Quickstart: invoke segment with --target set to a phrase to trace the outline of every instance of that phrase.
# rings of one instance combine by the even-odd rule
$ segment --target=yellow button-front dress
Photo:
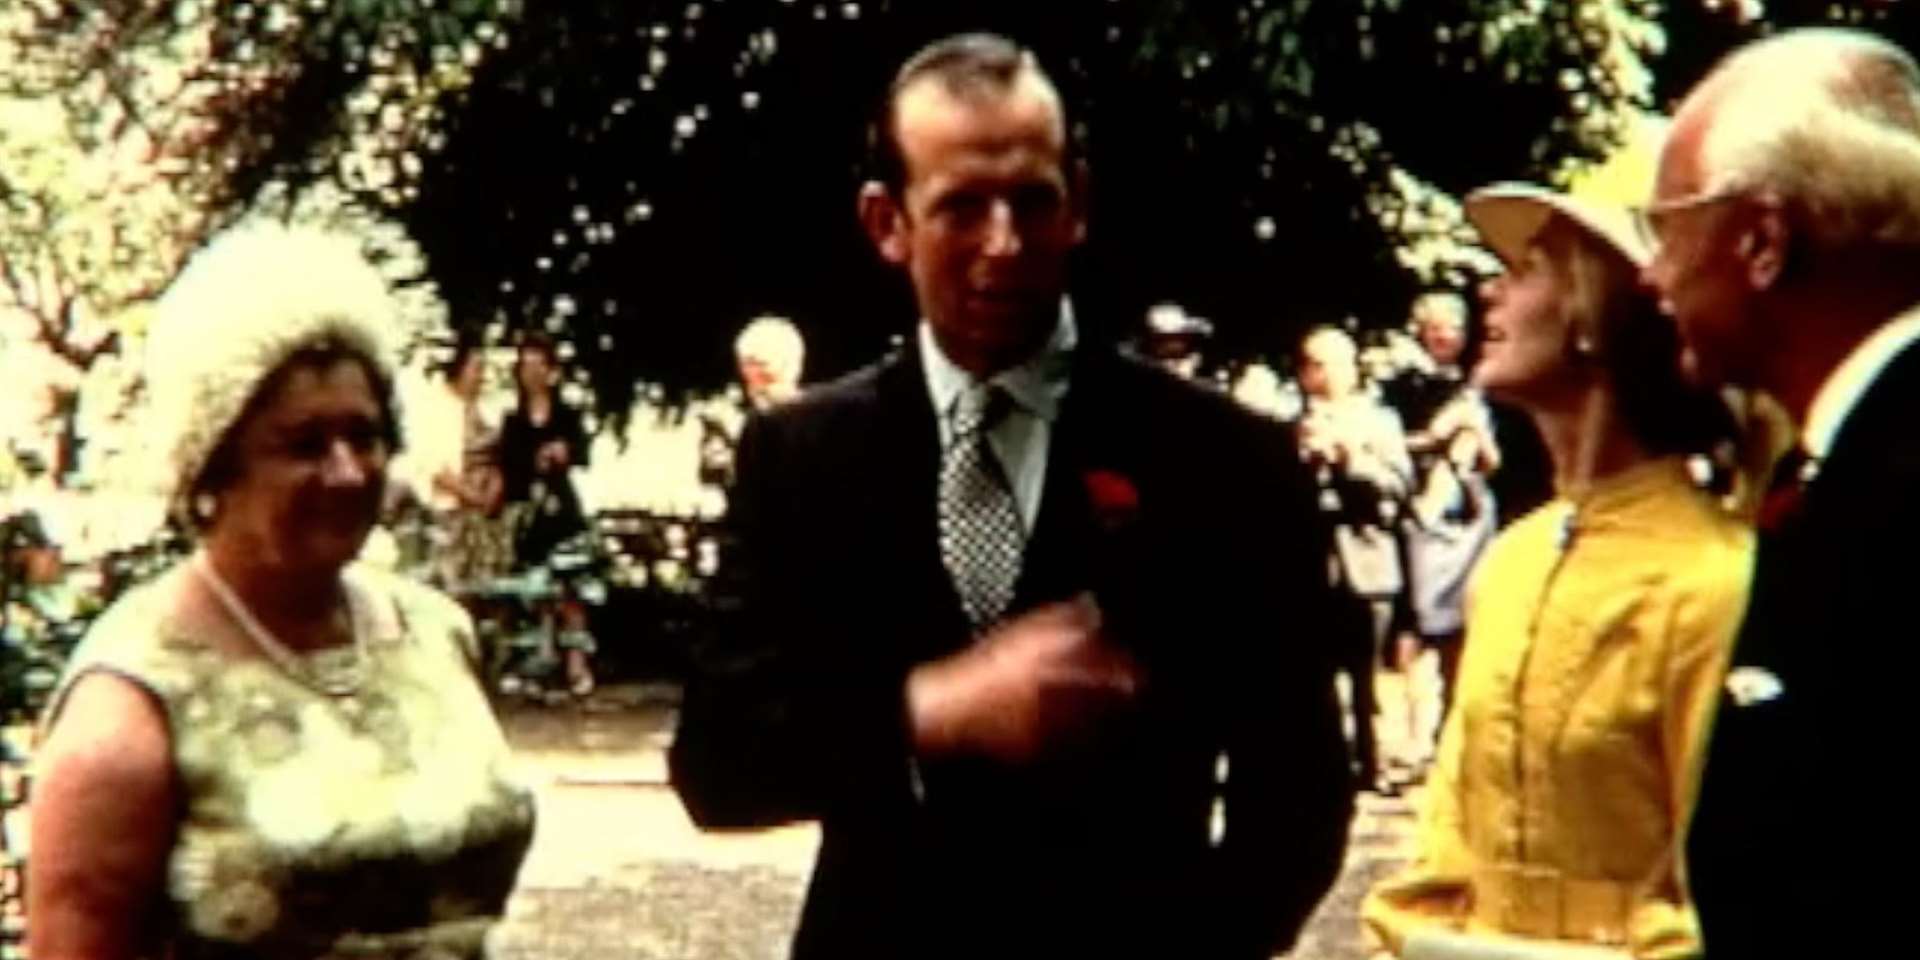
[[[1376,886],[1362,907],[1363,922],[1397,955],[1424,932],[1590,946],[1624,957],[1668,959],[1698,955],[1699,931],[1686,892],[1681,840],[1697,791],[1706,732],[1746,600],[1753,555],[1752,532],[1692,485],[1683,459],[1665,457],[1623,471],[1574,496],[1558,498],[1518,521],[1496,539],[1473,577],[1455,711],[1446,725],[1422,810],[1416,861],[1404,872]]]

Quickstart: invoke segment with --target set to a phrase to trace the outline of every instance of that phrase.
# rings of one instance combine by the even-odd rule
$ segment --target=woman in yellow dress
[[[1708,723],[1745,601],[1753,548],[1750,530],[1695,483],[1686,457],[1730,436],[1733,420],[1719,399],[1684,382],[1674,328],[1636,282],[1649,253],[1626,210],[1521,184],[1482,188],[1467,199],[1467,215],[1509,269],[1485,285],[1487,341],[1473,377],[1489,393],[1523,408],[1537,425],[1554,461],[1556,497],[1500,534],[1473,575],[1458,696],[1424,800],[1415,862],[1370,892],[1361,916],[1390,952],[1403,957],[1606,957],[1654,960],[1699,956],[1700,940],[1680,857]]]

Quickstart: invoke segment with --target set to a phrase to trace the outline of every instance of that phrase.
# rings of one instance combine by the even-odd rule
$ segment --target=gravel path
[[[670,738],[672,693],[667,688],[630,687],[604,691],[582,706],[506,708],[508,733],[539,792],[541,822],[507,921],[497,934],[499,956],[517,960],[775,960],[784,957],[817,843],[812,826],[725,835],[703,834],[693,827],[665,781],[664,749]],[[1394,870],[1406,857],[1414,817],[1411,799],[1362,796],[1344,872],[1303,933],[1291,960],[1368,960],[1354,916],[1359,901],[1374,880]]]

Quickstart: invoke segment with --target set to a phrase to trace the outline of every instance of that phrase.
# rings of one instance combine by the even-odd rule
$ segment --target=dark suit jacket
[[[673,779],[695,821],[707,827],[747,827],[818,818],[824,837],[794,949],[795,957],[996,956],[1262,957],[1287,945],[1339,870],[1352,799],[1331,681],[1328,624],[1339,614],[1327,585],[1327,540],[1287,435],[1217,397],[1116,355],[1081,349],[1053,435],[1041,507],[1016,590],[1015,613],[1097,586],[1109,621],[1150,674],[1136,708],[1105,720],[1097,736],[1024,769],[964,758],[924,765],[925,803],[911,790],[903,681],[912,667],[962,649],[970,633],[939,555],[935,534],[939,438],[919,358],[911,349],[750,423],[743,436],[732,508],[740,545],[727,564],[738,573],[739,626],[696,654],[672,761]],[[1138,519],[1114,530],[1095,522],[1084,481],[1087,470],[1111,470],[1138,490]],[[1225,802],[1225,842],[1210,846],[1209,821],[1217,794]],[[1215,787],[1216,758],[1229,754],[1225,787]]]
[[[1693,888],[1710,959],[1905,955],[1914,936],[1900,918],[1907,905],[1904,887],[1882,877],[1909,864],[1914,831],[1904,805],[1875,790],[1901,778],[1917,664],[1911,607],[1916,579],[1908,559],[1920,533],[1920,350],[1915,345],[1890,362],[1847,419],[1796,513],[1759,543],[1752,597],[1732,661],[1731,683],[1748,688],[1768,674],[1779,681],[1778,696],[1740,701],[1723,691],[1688,846]]]

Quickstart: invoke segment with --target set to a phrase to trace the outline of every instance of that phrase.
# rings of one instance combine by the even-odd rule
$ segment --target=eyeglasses
[[[1665,223],[1673,214],[1683,211],[1701,208],[1743,196],[1746,190],[1737,186],[1727,186],[1684,197],[1655,202],[1633,210],[1633,222],[1641,240],[1651,247],[1658,248]]]

